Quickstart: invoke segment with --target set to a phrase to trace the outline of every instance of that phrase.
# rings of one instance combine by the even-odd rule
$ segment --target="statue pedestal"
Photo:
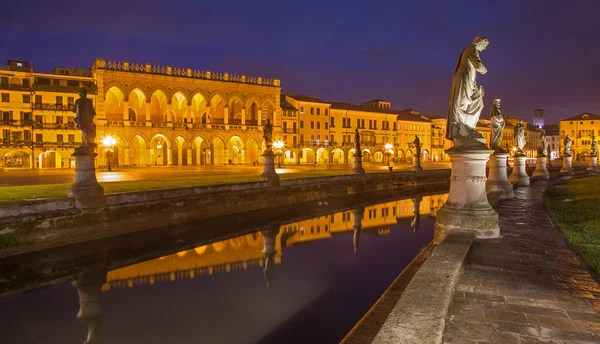
[[[420,172],[423,171],[420,160],[420,156],[413,156],[413,168],[416,172]]]
[[[500,199],[510,199],[514,198],[514,192],[512,183],[508,180],[507,169],[506,165],[507,161],[508,153],[500,152],[496,152],[490,156],[489,173],[486,185],[486,192],[500,192]]]
[[[263,160],[263,171],[260,176],[260,180],[267,181],[270,186],[279,186],[280,180],[278,174],[276,173],[274,159],[275,161],[275,154],[270,150],[265,152],[262,156]]]
[[[363,167],[362,166],[362,155],[360,154],[354,154],[353,157],[354,160],[353,163],[352,173],[357,175],[361,175],[361,176],[365,174],[365,171]]]
[[[105,201],[104,196],[104,189],[97,181],[95,171],[95,161],[96,153],[77,153],[77,152],[71,155],[75,161],[75,179],[73,184],[68,191],[68,196],[75,198],[75,208],[95,208],[104,206]]]
[[[567,175],[574,175],[575,173],[574,169],[572,166],[572,156],[564,156],[563,166],[562,167],[560,171],[560,173],[563,173]]]
[[[546,163],[547,157],[545,156],[538,156],[536,162],[536,168],[533,173],[532,177],[540,177],[543,179],[548,180],[550,177],[549,172],[546,167]]]
[[[437,213],[434,231],[437,238],[442,239],[449,230],[463,230],[475,232],[477,238],[495,238],[499,236],[498,214],[489,204],[486,193],[486,162],[492,151],[487,148],[483,140],[472,140],[467,144],[458,144],[455,139],[455,146],[445,151],[451,158],[452,169],[450,189],[447,201]]]
[[[529,186],[530,182],[529,177],[526,172],[526,166],[525,164],[527,157],[523,155],[515,155],[514,159],[514,163],[513,170],[508,179],[512,182],[516,182],[520,186]]]
[[[589,164],[586,170],[589,171],[596,173],[600,172],[600,169],[597,163],[598,157],[596,156],[592,156]]]

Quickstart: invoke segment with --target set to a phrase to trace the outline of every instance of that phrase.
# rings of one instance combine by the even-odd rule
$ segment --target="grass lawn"
[[[600,175],[574,179],[561,184],[552,186],[547,192],[546,201],[546,205],[549,211],[561,230],[572,244],[577,248],[597,273],[600,273]]]
[[[259,175],[216,175],[212,176],[205,176],[186,178],[154,180],[130,181],[110,182],[100,183],[104,188],[105,193],[131,192],[136,191],[153,190],[171,188],[188,187],[221,184],[249,182],[258,181]],[[6,202],[39,199],[65,197],[71,184],[47,184],[45,185],[11,186],[7,187],[0,187],[0,202]],[[280,179],[288,179],[339,175],[350,174],[350,171],[340,170],[332,170],[330,171],[317,171],[280,174]]]

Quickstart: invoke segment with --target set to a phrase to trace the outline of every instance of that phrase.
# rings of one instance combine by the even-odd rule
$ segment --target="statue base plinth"
[[[279,176],[276,172],[275,167],[275,154],[270,150],[262,154],[263,162],[263,171],[260,176],[260,181],[267,181],[270,186],[280,186],[280,180]]]
[[[507,161],[508,153],[499,151],[495,151],[495,153],[490,156],[489,165],[489,173],[486,185],[486,192],[500,192],[500,199],[510,199],[514,198],[514,192],[512,183],[508,180],[507,169]]]
[[[598,157],[596,156],[592,156],[590,162],[588,165],[586,170],[592,172],[596,173],[600,172],[600,169],[597,163]]]
[[[352,173],[357,175],[361,175],[361,176],[365,174],[365,171],[363,167],[362,166],[362,155],[354,154],[353,157],[353,164]]]
[[[563,165],[560,171],[560,173],[568,175],[574,175],[575,173],[575,171],[573,167],[572,166],[572,156],[564,156],[563,159]]]
[[[423,171],[423,169],[420,162],[420,156],[413,156],[413,165],[412,169],[416,171],[418,173]]]
[[[527,157],[522,155],[514,155],[514,164],[512,173],[509,177],[509,181],[515,182],[520,186],[530,186],[530,181],[529,177],[526,172],[526,164],[525,164]]]
[[[543,179],[547,180],[551,177],[550,176],[549,172],[546,167],[546,163],[547,157],[545,156],[538,156],[536,162],[536,168],[533,173],[532,177],[540,177]]]
[[[498,223],[498,215],[488,202],[486,191],[486,162],[492,151],[488,149],[482,150],[474,150],[473,145],[469,145],[465,150],[455,146],[445,151],[451,157],[452,171],[450,189],[447,201],[437,213],[434,229],[436,240],[441,240],[449,230],[463,230],[475,232],[477,238],[495,238],[499,236],[500,231]]]
[[[105,201],[104,196],[104,189],[97,181],[95,171],[95,161],[96,153],[86,154],[76,153],[71,155],[75,161],[75,179],[73,184],[68,191],[68,196],[75,199],[75,208],[96,208],[104,206]]]

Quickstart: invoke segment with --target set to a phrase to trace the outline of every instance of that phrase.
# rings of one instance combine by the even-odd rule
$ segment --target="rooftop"
[[[281,95],[280,98],[280,105],[282,109],[291,110],[298,110],[291,104],[287,101],[285,95]]]
[[[583,120],[600,120],[600,116],[598,115],[593,114],[589,113],[583,113],[569,118],[563,119],[560,121],[564,121]]]

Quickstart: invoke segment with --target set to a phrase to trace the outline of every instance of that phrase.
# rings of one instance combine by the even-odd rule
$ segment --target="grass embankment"
[[[186,187],[249,182],[258,181],[259,175],[212,175],[187,178],[177,178],[157,180],[144,180],[128,181],[108,182],[100,183],[104,188],[105,194],[112,193],[142,191]],[[7,202],[53,198],[66,197],[71,184],[47,184],[45,185],[11,186],[7,187],[0,187],[0,202]],[[349,174],[349,171],[339,170],[327,171],[301,172],[280,174],[280,179],[289,179],[328,176]]]
[[[570,243],[576,247],[596,272],[600,274],[600,176],[589,177],[573,179],[559,185],[555,185],[548,189],[546,196],[546,205],[551,215]]]

